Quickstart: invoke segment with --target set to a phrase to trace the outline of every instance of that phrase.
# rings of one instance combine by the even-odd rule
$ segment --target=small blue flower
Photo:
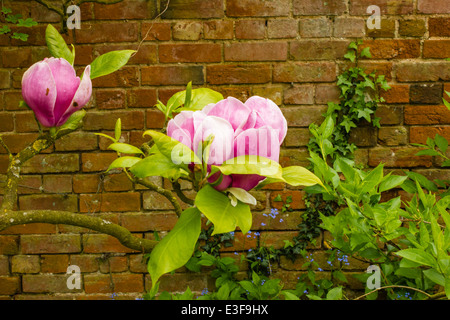
[[[318,268],[318,271],[321,272],[324,270],[322,268]]]
[[[265,223],[261,223],[261,226],[266,226],[266,224]]]
[[[280,218],[279,222],[283,222],[284,220]]]

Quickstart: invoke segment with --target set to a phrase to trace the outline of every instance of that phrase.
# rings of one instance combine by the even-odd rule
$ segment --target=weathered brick
[[[313,104],[314,102],[314,86],[310,85],[296,85],[290,87],[284,91],[284,101],[283,99],[284,104]]]
[[[0,128],[0,132],[14,131],[14,122],[13,115],[10,113],[0,113],[0,123],[2,124]]]
[[[351,15],[372,15],[372,13],[367,13],[367,8],[372,5],[379,6],[381,15],[404,15],[413,13],[414,7],[413,0],[392,1],[382,0],[351,0],[349,6]]]
[[[80,292],[82,289],[68,289],[67,282],[69,275],[43,274],[36,275],[22,275],[22,288],[23,292],[36,293],[67,293]]]
[[[27,254],[38,254],[45,253],[43,254],[56,253],[76,253],[81,251],[81,246],[80,235],[72,234],[59,234],[55,235],[21,235],[20,240],[22,253]]]
[[[115,238],[111,236],[104,234],[90,234],[83,237],[83,243],[84,253],[127,253],[134,251],[121,245],[119,241]]]
[[[218,39],[233,39],[233,33],[234,35],[233,26],[233,22],[228,20],[224,21],[220,20],[214,20],[210,21],[204,22],[203,26],[204,32],[204,38],[213,40]]]
[[[308,144],[310,137],[309,129],[305,128],[292,128],[288,130],[288,131],[284,141],[286,147],[294,147],[305,146]]]
[[[334,60],[343,57],[347,51],[349,41],[345,40],[301,40],[297,41],[290,42],[290,49],[289,53],[291,59],[296,60],[305,60],[309,61],[314,60]]]
[[[397,80],[401,82],[424,82],[429,81],[436,82],[440,80],[446,81],[450,80],[450,62],[442,61],[427,61],[425,62],[401,62],[394,65],[394,71],[395,71]]]
[[[195,21],[178,21],[173,24],[172,29],[172,36],[174,40],[184,40],[197,41],[202,38],[202,30],[203,28],[202,23]]]
[[[426,28],[425,20],[413,19],[409,19],[407,20],[399,20],[399,34],[400,36],[411,37],[422,37],[425,33],[427,31]]]
[[[16,255],[11,258],[11,272],[14,273],[39,273],[40,269],[40,259],[38,255]]]
[[[272,20],[268,20],[267,32],[269,38],[276,39],[293,38],[297,37],[298,33],[298,21],[293,19],[274,19]]]
[[[410,126],[409,142],[412,143],[416,143],[425,144],[427,140],[427,138],[434,138],[436,134],[438,134],[442,136],[448,140],[450,139],[450,127],[426,127],[412,126],[411,128]]]
[[[176,0],[165,0],[161,2],[161,8],[165,8],[169,1],[169,5],[167,11],[163,14],[162,18],[173,19],[195,19],[222,18],[224,15],[224,11],[223,4],[224,0]]]
[[[163,85],[185,85],[192,80],[192,84],[200,85],[204,83],[203,74],[203,66],[151,66],[147,67],[141,67],[141,80],[143,85],[154,85],[158,86]]]
[[[16,112],[15,115],[15,124],[16,132],[36,132],[38,131],[38,127],[33,113],[31,112]]]
[[[343,14],[346,9],[346,5],[345,0],[332,0],[328,1],[302,0],[293,0],[293,14],[296,15],[339,15]]]
[[[67,255],[41,255],[41,272],[44,273],[66,273],[69,265],[69,256]]]
[[[104,259],[99,259],[100,265],[99,263],[100,272],[105,273],[116,272],[114,273],[120,272],[124,272],[128,270],[128,258],[125,256],[110,256]]]
[[[236,39],[264,39],[266,32],[266,24],[264,20],[237,20],[235,23],[235,31]]]
[[[171,39],[171,24],[169,23],[159,22],[155,22],[153,21],[149,23],[147,22],[143,22],[141,26],[141,38],[145,41],[152,41],[156,40],[163,41],[167,41]]]
[[[290,9],[290,4],[288,0],[270,0],[266,1],[254,0],[226,0],[227,16],[238,17],[246,17],[261,16],[265,17],[270,16],[288,16]]]
[[[99,109],[118,109],[126,107],[126,100],[125,91],[120,89],[108,90],[104,90],[100,89],[96,91],[96,104]]]
[[[334,63],[326,61],[328,62],[298,62],[282,64],[278,64],[274,66],[273,77],[273,82],[333,82],[336,78],[336,67]]]
[[[79,267],[81,272],[85,273],[98,271],[99,267],[99,256],[94,254],[86,254],[82,253],[84,254],[71,254],[70,257],[70,265],[75,265]]]
[[[0,256],[0,275],[8,275],[10,271],[9,264],[9,258],[6,256]]]
[[[161,44],[159,47],[159,58],[160,62],[165,63],[204,62],[220,62],[222,57],[221,56],[221,44],[201,43],[197,44]]]
[[[282,149],[280,152],[280,164],[282,167],[293,166],[302,166],[306,167],[310,164],[310,160],[308,160],[310,156],[308,150],[305,148],[297,148],[293,149]]]
[[[302,191],[274,191],[270,193],[270,204],[271,208],[275,208],[281,210],[282,206],[286,203],[287,198],[290,197],[292,198],[292,202],[290,204],[290,208],[294,210],[305,209],[306,207],[303,198],[306,194]],[[275,199],[279,194],[282,200],[283,201],[275,201]]]
[[[334,36],[341,38],[360,38],[365,36],[365,31],[366,21],[361,18],[357,18],[337,17],[334,22]]]
[[[432,166],[432,158],[429,156],[416,156],[417,152],[423,148],[399,147],[394,147],[390,148],[374,148],[369,150],[369,166],[374,167],[383,162],[386,168],[392,167],[407,168],[414,167],[428,167]]]
[[[233,43],[225,45],[224,50],[225,61],[283,61],[287,59],[287,43],[283,42],[265,42],[263,43]]]
[[[45,192],[50,193],[71,193],[72,191],[72,176],[70,175],[44,175],[43,178],[43,188]]]
[[[2,49],[2,55],[1,53],[2,61],[2,66],[6,68],[27,68],[32,64],[31,55],[31,48],[11,48],[9,49]]]
[[[147,108],[151,107],[155,105],[157,101],[157,97],[156,90],[152,88],[136,88],[127,91],[127,102],[129,107],[140,107]]]
[[[106,153],[82,153],[82,172],[93,172],[106,171],[111,163],[117,158],[117,154],[112,152]]]
[[[266,83],[271,80],[271,66],[267,64],[244,64],[240,65],[211,65],[207,66],[206,73],[206,78],[208,83],[213,84],[229,84]]]
[[[370,48],[370,52],[372,56],[372,59],[399,59],[418,58],[420,55],[420,40],[416,39],[392,40],[385,40],[378,39],[374,40],[365,40],[359,49],[362,50],[368,47]]]
[[[376,128],[368,126],[360,126],[362,127],[352,128],[354,129],[350,132],[349,143],[354,143],[356,146],[361,147],[373,147],[376,145],[377,141],[376,132]]]
[[[128,66],[124,66],[119,70],[107,75],[93,79],[92,84],[94,88],[120,87],[134,87],[139,85],[139,71],[137,67]]]
[[[152,109],[146,111],[146,128],[151,129],[160,129],[164,126],[165,122],[165,117],[163,113],[157,109],[156,108],[152,108]]]
[[[322,84],[318,84],[315,88],[315,102],[318,104],[326,104],[329,102],[333,102],[337,103],[339,102],[340,92],[340,88],[335,85]]]
[[[133,184],[129,179],[125,173],[115,174],[109,173],[111,174],[106,175],[103,181],[103,184],[104,190],[108,192],[113,191],[128,191],[132,190],[133,186]]]
[[[11,87],[11,72],[10,74],[9,70],[0,70],[0,88],[3,89],[7,89]]]
[[[20,277],[16,276],[0,276],[0,295],[13,295],[19,292],[20,292]]]
[[[80,195],[80,212],[115,212],[140,211],[140,194],[136,192],[128,192],[126,193],[114,193],[88,194],[84,194]]]
[[[39,234],[45,234],[56,233],[56,226],[52,224],[40,223],[29,223],[31,224],[16,225],[8,228],[0,232],[2,234]]]
[[[409,103],[409,92],[410,90],[409,85],[396,85],[390,84],[391,89],[390,89],[386,91],[382,90],[379,95],[384,98],[386,103],[392,104],[401,103]]]
[[[382,17],[380,24],[380,28],[369,29],[366,24],[366,34],[368,37],[377,38],[393,38],[395,37],[396,27],[396,21],[393,19],[383,19]]]
[[[406,128],[404,127],[381,127],[378,131],[378,142],[380,145],[393,146],[399,145],[403,145],[407,144],[408,140],[408,132]]]
[[[322,17],[316,18],[306,18],[300,19],[299,28],[299,33],[302,38],[318,38],[327,37],[331,36],[332,30],[332,26],[331,22],[328,18]]]
[[[62,173],[77,172],[79,169],[79,158],[78,154],[43,154],[41,155],[37,155],[32,158],[23,164],[22,169],[22,173]]]
[[[55,151],[81,151],[94,150],[98,149],[97,135],[87,132],[73,132],[65,136],[55,142]]]
[[[73,191],[76,193],[94,193],[98,191],[101,191],[101,186],[100,179],[99,175],[95,174],[77,174],[73,176]]]

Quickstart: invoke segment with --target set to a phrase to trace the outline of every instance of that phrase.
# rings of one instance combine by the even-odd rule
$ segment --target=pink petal
[[[193,149],[196,154],[198,154],[200,142],[204,141],[211,135],[215,136],[211,145],[208,160],[208,164],[220,165],[221,164],[232,156],[233,152],[233,148],[234,130],[229,122],[221,118],[214,116],[206,116],[195,133],[193,141]]]
[[[234,145],[234,151],[235,157],[243,155],[252,155],[261,156],[270,159],[274,161],[279,162],[279,158],[280,148],[277,131],[270,127],[266,126],[256,129],[252,128],[244,131],[235,138]]]
[[[228,97],[228,98],[220,101],[213,106],[207,108],[207,116],[216,116],[224,119],[228,121],[232,126],[234,130],[238,129],[243,127],[247,120],[251,112],[251,110],[240,101],[237,99],[232,97]]]
[[[56,85],[50,68],[48,64],[41,61],[31,66],[24,74],[22,80],[22,95],[26,103],[34,112],[38,120],[43,126],[52,127],[56,125],[54,114],[54,108],[57,95]]]
[[[231,177],[226,175],[222,175],[220,171],[218,172],[217,172],[210,177],[208,178],[208,182],[212,184],[218,181],[218,179],[220,179],[221,174],[222,176],[222,181],[217,185],[212,186],[217,190],[219,191],[223,191],[228,188],[232,181],[232,179]]]
[[[248,191],[252,189],[257,186],[259,182],[265,179],[265,177],[254,174],[252,175],[247,175],[233,174],[231,175],[232,181],[231,187],[234,187],[243,189],[247,191]]]
[[[255,126],[253,127],[257,128],[262,126],[267,125],[278,131],[279,137],[279,144],[281,145],[286,135],[287,131],[287,122],[279,107],[272,101],[258,96],[253,96],[248,99],[244,104],[251,109],[257,111],[258,115]]]
[[[70,63],[64,59],[60,58],[47,58],[43,60],[49,65],[51,70],[56,84],[57,96],[55,104],[54,113],[55,119],[59,119],[65,112],[68,108],[76,92],[80,85],[80,78],[76,76],[76,72]]]
[[[70,116],[70,115],[79,110],[86,105],[89,101],[92,94],[92,83],[90,77],[90,64],[84,69],[83,77],[79,86],[75,94],[68,107],[64,113],[59,120],[57,125],[59,126],[65,123]]]
[[[167,129],[167,135],[180,142],[192,149],[192,141],[194,134],[194,126],[193,121],[194,121],[193,117],[194,111],[182,111],[168,122]]]

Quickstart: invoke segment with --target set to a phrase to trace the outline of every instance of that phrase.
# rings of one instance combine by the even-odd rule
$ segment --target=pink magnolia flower
[[[75,71],[71,64],[64,59],[60,58],[45,58],[45,59],[32,65],[24,74],[22,80],[22,95],[26,103],[34,112],[38,120],[43,126],[52,127],[63,125],[72,114],[87,104],[92,94],[92,85],[90,77],[90,65],[85,68],[82,80],[77,76]]]
[[[287,133],[287,122],[278,106],[270,100],[257,96],[253,96],[244,103],[232,97],[222,100],[215,104],[206,105],[201,111],[183,111],[168,122],[167,134],[190,148],[197,153],[202,146],[201,142],[206,140],[211,135],[215,136],[209,151],[208,164],[220,166],[224,161],[243,155],[252,155],[265,157],[278,162],[279,158],[280,147]],[[221,191],[231,186],[248,190],[254,188],[264,177],[257,175],[239,174],[223,175],[219,172],[209,178],[209,182],[213,184],[216,189]]]

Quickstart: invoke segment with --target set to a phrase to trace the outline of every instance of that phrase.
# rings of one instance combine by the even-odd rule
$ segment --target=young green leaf
[[[120,153],[131,154],[143,154],[143,152],[138,148],[134,146],[124,143],[114,143],[110,145],[109,144],[108,148]]]
[[[110,74],[118,70],[127,64],[132,54],[136,52],[135,50],[120,50],[116,51],[112,51],[104,54],[96,58],[91,64],[91,72],[90,76],[92,80],[93,79]]]
[[[56,58],[62,58],[68,61],[72,66],[74,62],[74,56],[73,54],[67,45],[65,41],[58,31],[50,24],[46,28],[45,36],[46,42],[51,55]]]

